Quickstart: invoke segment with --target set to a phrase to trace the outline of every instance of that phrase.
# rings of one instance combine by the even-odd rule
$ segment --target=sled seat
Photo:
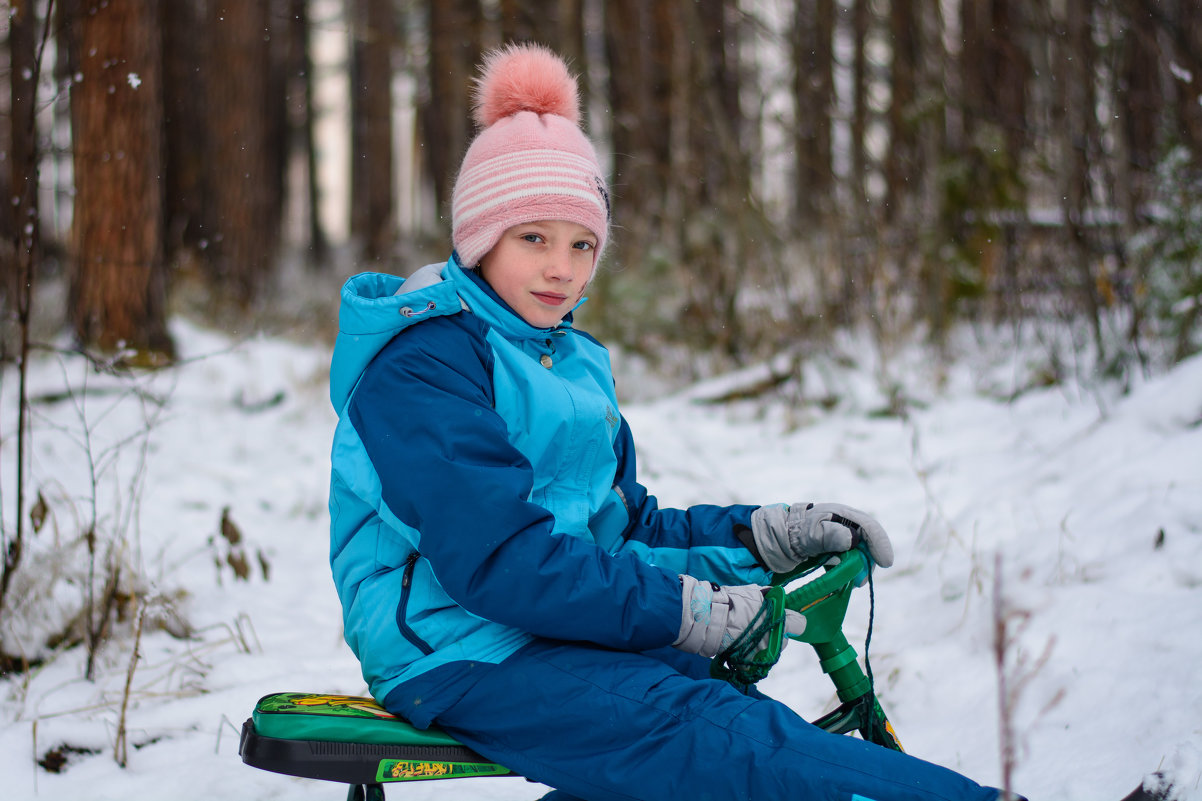
[[[493,763],[437,728],[422,730],[391,714],[369,697],[288,692],[279,692],[261,697],[242,728],[239,753],[246,765],[286,775],[350,784],[348,799],[383,799],[383,785],[391,783],[516,774],[503,766]]]

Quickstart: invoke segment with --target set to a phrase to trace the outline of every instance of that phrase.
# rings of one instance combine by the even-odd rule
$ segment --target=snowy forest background
[[[1007,468],[954,491],[956,499],[1019,509],[1027,495],[1054,492],[1106,509],[1136,484],[1159,511],[1137,521],[1130,507],[1091,518],[1106,546],[1065,557],[1076,523],[1054,503],[1035,512],[1060,533],[1017,542],[1080,581],[1127,593],[1132,587],[1097,578],[1152,549],[1178,561],[1167,574],[1145,564],[1136,577],[1165,582],[1139,610],[1174,609],[1147,632],[1159,661],[1195,678],[1199,652],[1168,645],[1198,629],[1199,458],[1199,360],[1202,284],[1202,8],[1196,0],[272,0],[0,0],[0,237],[0,687],[0,742],[33,752],[0,765],[49,777],[88,755],[77,782],[105,755],[125,766],[133,749],[189,738],[177,730],[204,702],[279,689],[362,690],[343,646],[304,653],[305,636],[268,659],[245,610],[278,588],[319,583],[328,420],[322,385],[342,279],[365,268],[404,274],[447,255],[450,185],[472,133],[468,91],[481,52],[506,41],[539,40],[565,55],[580,76],[586,124],[610,170],[616,231],[579,323],[613,347],[620,394],[651,439],[643,446],[669,502],[759,501],[762,487],[787,494],[799,440],[831,441],[832,476],[802,477],[847,503],[875,496],[902,472],[918,478],[893,509],[927,556],[973,530],[968,554],[939,555],[941,598],[931,599],[910,566],[894,588],[912,610],[989,594],[979,525],[942,508],[941,468],[974,475],[973,449],[994,453],[1009,426],[1022,433]],[[1184,753],[1154,744],[1125,756],[1151,771],[1153,750],[1196,774],[1202,739],[1195,726]],[[923,649],[892,674],[933,719],[946,701],[917,685]],[[773,472],[702,470],[709,460],[742,462],[743,440],[764,448]],[[1043,596],[1049,611],[1089,632],[1092,620],[1070,601]],[[334,596],[317,594],[306,619],[336,631]],[[226,793],[237,781],[197,770],[196,798]],[[1180,720],[1131,715],[1134,733],[1179,732]],[[1174,697],[1171,682],[1142,688],[1202,714],[1196,689]],[[1099,460],[1099,451],[1165,455],[1156,465]],[[1030,442],[1060,442],[1060,425],[1073,432],[1060,453],[1026,454]],[[309,687],[262,686],[287,668],[308,679]],[[206,662],[208,652],[239,666],[241,687]],[[1063,780],[1062,798],[1098,798],[1097,787]],[[158,730],[145,719],[163,698],[177,701]],[[1133,653],[1114,667],[1124,681],[1146,668]],[[126,714],[139,711],[150,732],[130,737]],[[933,723],[917,751],[941,757]],[[102,771],[116,798],[139,788]],[[147,641],[159,649],[158,674],[137,649]],[[1068,701],[1065,717],[1088,718],[1088,704]],[[1056,471],[1036,490],[1016,477]],[[297,526],[319,542],[289,545]],[[963,557],[969,579],[946,580]],[[138,665],[160,691],[131,680]],[[924,635],[895,618],[897,634]]]
[[[174,348],[164,322],[174,309],[265,325],[313,279],[373,266],[402,271],[445,254],[450,181],[471,135],[468,89],[481,51],[506,41],[538,40],[562,52],[581,76],[587,127],[609,160],[617,228],[613,249],[585,316],[591,328],[643,355],[681,361],[678,346],[728,366],[863,322],[889,339],[918,328],[936,344],[957,320],[1071,319],[1108,374],[1172,363],[1193,351],[1199,314],[1198,173],[1202,150],[1202,10],[1195,0],[610,0],[445,0],[276,0],[244,4],[211,0],[24,0],[5,4],[9,94],[0,93],[0,192],[0,285],[6,309],[3,357],[14,358],[24,288],[58,281],[66,292],[40,307],[34,325],[68,325],[81,345],[111,351],[121,342],[143,365],[169,360]],[[282,278],[299,261],[309,273]]]

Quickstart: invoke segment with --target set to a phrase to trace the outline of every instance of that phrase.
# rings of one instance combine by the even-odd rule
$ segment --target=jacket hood
[[[402,330],[429,317],[458,313],[463,307],[454,282],[445,276],[446,265],[432,264],[421,268],[408,279],[381,273],[362,273],[349,278],[342,288],[339,315],[339,328],[332,357],[330,379],[330,397],[335,410],[341,412],[363,371],[379,351]]]

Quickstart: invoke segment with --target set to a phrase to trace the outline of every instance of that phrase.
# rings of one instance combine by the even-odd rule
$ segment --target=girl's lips
[[[537,299],[543,303],[553,306],[561,305],[567,298],[567,296],[559,293],[545,292],[532,292],[531,294]]]

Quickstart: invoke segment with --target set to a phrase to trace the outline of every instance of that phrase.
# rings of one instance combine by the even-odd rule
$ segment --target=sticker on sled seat
[[[384,783],[441,779],[464,778],[475,776],[498,776],[512,773],[506,767],[492,763],[473,763],[382,759],[379,764],[376,777],[377,782]]]
[[[431,746],[460,746],[459,741],[439,729],[418,729],[406,721],[391,714],[371,698],[358,696],[285,692],[266,695],[258,701],[252,716],[256,732],[261,736],[289,740],[310,740],[353,743]]]

